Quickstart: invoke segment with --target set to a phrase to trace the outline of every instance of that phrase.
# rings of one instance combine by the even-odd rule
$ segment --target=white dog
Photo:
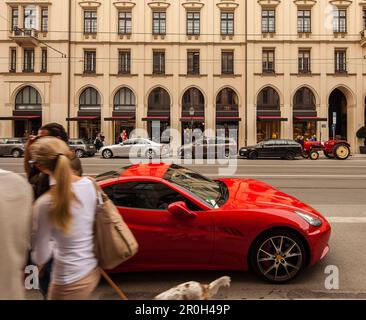
[[[230,277],[225,276],[225,277],[220,278],[207,285],[192,281],[179,285],[171,289],[160,294],[153,299],[155,300],[208,300],[215,296],[220,288],[221,287],[229,287],[231,281]]]

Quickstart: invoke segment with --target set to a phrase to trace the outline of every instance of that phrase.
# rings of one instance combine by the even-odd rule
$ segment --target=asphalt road
[[[332,225],[331,251],[327,257],[313,268],[305,272],[299,277],[289,284],[279,286],[264,283],[248,272],[171,272],[124,274],[113,277],[130,299],[150,299],[159,293],[185,281],[193,280],[206,283],[224,275],[232,276],[232,285],[230,289],[223,289],[217,297],[219,299],[301,299],[305,298],[316,299],[366,299],[366,274],[365,270],[366,260],[366,159],[356,158],[348,161],[341,161],[322,159],[314,162],[309,160],[286,161],[278,160],[259,160],[255,161],[239,160],[235,163],[230,163],[230,170],[236,169],[234,176],[241,177],[251,177],[268,183],[304,201],[320,211],[328,218]],[[128,164],[130,160],[124,159],[105,160],[97,158],[83,159],[83,166],[86,174],[93,175],[117,168]],[[335,266],[339,271],[339,290],[328,290],[324,284],[329,274],[325,274],[327,266]],[[202,164],[188,166],[213,178],[224,174],[218,169],[228,165]],[[0,158],[0,168],[23,174],[22,159]],[[118,297],[110,287],[102,282],[94,295],[94,299],[117,299]],[[28,299],[40,299],[39,293],[33,291],[28,293]]]

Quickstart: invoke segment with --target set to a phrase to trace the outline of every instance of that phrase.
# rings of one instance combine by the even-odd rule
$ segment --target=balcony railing
[[[10,36],[10,40],[11,39],[17,43],[18,45],[27,47],[32,46],[37,46],[39,42],[38,37],[38,35],[39,31],[35,29],[26,29],[14,28]]]

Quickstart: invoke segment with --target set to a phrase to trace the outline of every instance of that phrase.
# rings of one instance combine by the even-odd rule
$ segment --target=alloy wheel
[[[295,277],[301,269],[304,261],[303,253],[299,244],[296,240],[286,236],[277,235],[268,238],[261,244],[257,253],[256,261],[259,272],[270,281],[275,282],[285,282]]]
[[[75,154],[78,158],[82,158],[84,156],[84,152],[81,150],[76,150]]]
[[[112,152],[109,150],[104,150],[102,156],[104,157],[102,158],[108,159],[112,157]]]

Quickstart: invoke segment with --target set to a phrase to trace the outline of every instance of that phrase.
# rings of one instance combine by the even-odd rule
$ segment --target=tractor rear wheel
[[[340,144],[336,146],[335,145],[334,152],[336,159],[340,160],[344,160],[348,159],[351,153],[349,146],[345,144]]]

